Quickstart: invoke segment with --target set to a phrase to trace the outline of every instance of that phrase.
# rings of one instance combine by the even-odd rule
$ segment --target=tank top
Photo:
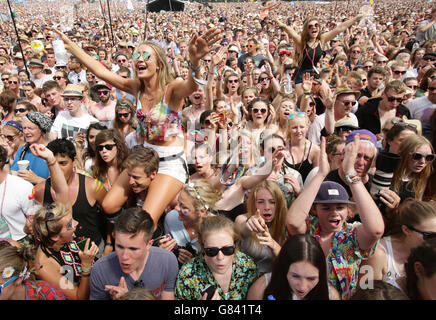
[[[166,93],[167,87],[166,87],[159,103],[152,107],[148,112],[144,112],[140,100],[140,92],[138,92],[137,103],[137,117],[139,122],[137,130],[146,138],[147,142],[151,143],[154,141],[165,141],[169,140],[173,137],[183,135],[181,125],[181,119],[182,113],[173,111],[164,101],[164,97]]]
[[[395,265],[394,255],[392,245],[391,236],[383,237],[384,241],[385,239],[386,247],[380,242],[381,248],[385,251],[387,260],[388,268],[387,272],[383,276],[382,280],[396,287],[401,290],[402,290],[400,286],[398,285],[397,280],[403,276],[398,272],[398,271]]]
[[[83,174],[78,174],[79,179],[77,200],[76,200],[72,207],[73,217],[78,223],[75,233],[76,236],[75,240],[81,240],[87,238],[91,238],[97,245],[106,237],[106,219],[102,212],[98,203],[96,202],[93,207],[89,203],[86,194],[85,180],[86,178]],[[54,202],[50,190],[51,184],[51,180],[49,177],[46,181],[44,193],[44,205]]]
[[[314,65],[316,67],[317,63],[318,63],[322,56],[324,51],[323,50],[320,43],[318,43],[318,44],[314,49],[307,45],[303,51],[303,58],[299,67],[300,70],[306,70],[313,69]]]
[[[299,172],[302,176],[303,182],[305,181],[310,172],[313,168],[313,164],[309,162],[309,157],[312,145],[312,142],[310,142],[309,150],[307,154],[307,157],[301,163],[293,164],[289,163],[286,159],[284,159],[283,164]]]
[[[47,257],[52,258],[62,267],[61,270],[62,275],[67,277],[68,280],[72,282],[76,285],[78,285],[80,281],[82,270],[83,272],[79,253],[78,255],[80,249],[75,241],[70,241],[62,247],[59,251],[55,251],[54,249],[46,247],[45,245],[41,243],[40,247],[43,252]]]

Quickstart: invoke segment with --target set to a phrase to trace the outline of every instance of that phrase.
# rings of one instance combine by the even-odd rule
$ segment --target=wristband
[[[114,247],[112,243],[106,243],[105,247],[106,246],[111,247]]]
[[[354,184],[362,180],[361,179],[356,172],[351,172],[353,173],[349,173],[345,174],[345,179],[348,184]]]
[[[88,273],[83,273],[82,271],[81,276],[82,277],[90,277],[90,272]]]
[[[92,267],[87,268],[83,268],[82,266],[82,275],[83,273],[87,274],[91,272]]]

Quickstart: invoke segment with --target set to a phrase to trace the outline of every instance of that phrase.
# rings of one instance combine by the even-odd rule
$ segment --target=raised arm
[[[98,61],[87,54],[76,44],[72,41],[64,34],[57,30],[55,31],[63,41],[66,49],[74,56],[78,59],[94,74],[99,78],[109,83],[115,87],[121,90],[130,93],[136,97],[140,86],[140,81],[128,78],[124,78],[112,72],[105,67]]]
[[[30,147],[31,152],[36,156],[41,158],[45,160],[47,164],[50,174],[52,187],[56,194],[56,202],[60,202],[66,204],[71,205],[69,197],[69,188],[62,170],[57,162],[55,157],[52,151],[45,146],[41,144],[32,144]]]
[[[292,38],[296,46],[297,47],[301,47],[302,43],[302,40],[300,34],[294,30],[291,26],[287,26],[287,25],[280,21],[279,21],[277,17],[274,17],[273,19],[277,25],[285,31],[288,35],[288,36]]]
[[[360,14],[338,25],[337,27],[330,31],[322,34],[321,37],[321,41],[323,44],[328,42],[333,39],[339,34],[344,32],[355,23],[359,21],[364,15]]]
[[[106,195],[101,203],[103,210],[106,214],[113,214],[119,211],[128,199],[130,193],[129,178],[128,172],[126,168],[119,176],[110,190]]]
[[[361,224],[357,228],[357,239],[361,250],[369,250],[382,236],[384,232],[384,222],[380,211],[361,180],[359,178],[359,181],[349,184],[356,206],[356,208],[361,220]],[[360,142],[360,138],[357,133],[354,140],[347,151],[342,165],[344,169],[345,174],[350,174],[351,176],[354,172],[354,166],[355,160],[357,156]]]
[[[321,137],[321,150],[319,160],[320,163],[318,172],[293,202],[287,213],[286,222],[286,226],[289,234],[292,235],[306,233],[307,229],[306,220],[319,189],[322,183],[329,172],[330,168],[325,148],[326,148],[326,142],[324,137]]]

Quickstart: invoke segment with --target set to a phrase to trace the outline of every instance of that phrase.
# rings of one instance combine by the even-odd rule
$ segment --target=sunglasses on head
[[[431,162],[435,159],[436,155],[434,154],[427,154],[425,155],[420,153],[414,152],[416,153],[411,153],[412,157],[412,159],[416,161],[420,161],[424,157],[426,162]]]
[[[306,113],[304,112],[296,112],[298,113],[293,113],[288,116],[288,119],[294,119],[296,117],[305,117],[306,115]]]
[[[423,240],[428,240],[436,237],[436,233],[430,232],[424,232],[416,229],[410,226],[406,226],[411,230],[421,234],[423,236]]]
[[[403,101],[403,97],[396,97],[398,98],[394,97],[388,97],[387,95],[387,99],[389,102],[393,102],[396,101],[400,103]]]
[[[101,145],[97,146],[97,150],[100,152],[104,150],[102,149],[105,149],[109,151],[110,151],[117,145],[115,144],[108,144],[104,145]]]
[[[145,52],[142,53],[142,56],[145,61],[149,60],[151,56],[151,53],[145,51]],[[138,52],[137,52],[132,55],[133,60],[136,61],[141,57],[141,54]]]
[[[229,256],[234,254],[235,250],[235,245],[231,246],[227,246],[220,248],[214,247],[208,248],[204,248],[204,250],[205,254],[209,257],[215,257],[219,252],[220,250],[225,256]]]
[[[117,116],[121,118],[125,117],[126,119],[129,115],[129,113],[117,113]]]

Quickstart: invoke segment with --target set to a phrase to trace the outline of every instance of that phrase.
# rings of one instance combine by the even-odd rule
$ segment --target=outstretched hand
[[[30,149],[33,155],[35,155],[35,156],[43,159],[50,163],[55,159],[52,151],[42,144],[32,144],[30,147]]]
[[[222,39],[221,32],[218,28],[211,28],[206,31],[204,35],[200,36],[196,33],[191,39],[189,45],[189,49],[188,49],[190,57],[191,62],[193,61],[197,62],[204,56],[210,52],[212,46],[217,42]]]

